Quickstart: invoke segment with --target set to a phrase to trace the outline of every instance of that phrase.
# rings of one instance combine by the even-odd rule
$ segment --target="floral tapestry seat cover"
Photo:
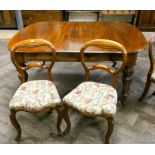
[[[76,109],[86,114],[97,115],[103,115],[114,116],[116,112],[117,97],[117,93],[115,89],[112,86],[95,82],[87,81],[89,82],[83,82],[63,98],[63,100],[67,105],[71,106]]]
[[[24,110],[32,112],[42,111],[41,110],[52,108],[55,108],[56,106],[61,104],[61,100],[57,91],[56,87],[53,82],[46,80],[36,80],[32,81],[29,81],[24,83],[19,87],[11,100],[9,105],[10,109],[19,110]]]

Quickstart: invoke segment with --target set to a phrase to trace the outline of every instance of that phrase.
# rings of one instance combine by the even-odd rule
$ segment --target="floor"
[[[122,143],[155,143],[155,97],[150,97],[153,90],[153,85],[148,94],[148,95],[142,103],[138,102],[138,98],[139,98],[144,88],[147,73],[149,66],[149,60],[148,58],[147,47],[143,52],[139,53],[137,63],[135,69],[134,79],[131,86],[127,105],[123,108],[118,101],[117,112],[115,119],[115,127],[110,142],[115,144]],[[21,143],[55,143],[53,144],[66,143],[103,143],[105,135],[107,129],[107,125],[105,120],[100,118],[90,118],[84,117],[75,111],[71,109],[69,115],[72,123],[72,127],[70,132],[67,136],[61,137],[58,136],[56,130],[56,123],[57,115],[54,110],[50,115],[47,111],[35,114],[28,113],[24,112],[20,112],[17,114],[17,118],[22,128],[22,139]],[[6,48],[9,38],[18,31],[14,30],[1,30],[0,34],[4,34],[0,36],[0,80],[1,78],[0,87],[0,143],[16,143],[14,139],[16,135],[16,130],[12,126],[9,120],[9,102],[11,98],[17,89],[20,84],[17,75],[16,69],[11,62],[9,53]],[[80,63],[66,63],[60,62],[55,64],[52,71],[55,83],[59,92],[61,97],[65,95],[68,90],[72,89],[78,85],[83,79],[83,70]],[[28,71],[30,79],[28,80],[41,79],[45,79],[46,75],[44,71],[36,69]],[[103,75],[99,72],[95,72],[92,76],[92,80],[103,82]],[[118,91],[119,97],[121,90],[122,82],[120,76]],[[144,33],[147,39],[150,33]],[[65,125],[63,122],[63,129]]]

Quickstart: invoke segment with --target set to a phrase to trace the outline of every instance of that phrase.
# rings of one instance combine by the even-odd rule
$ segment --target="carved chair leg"
[[[70,119],[68,113],[69,107],[65,104],[64,103],[63,113],[63,117],[67,125],[67,126],[64,132],[63,133],[64,135],[68,134],[71,128],[71,124]]]
[[[150,77],[148,74],[147,80],[144,91],[143,92],[143,93],[139,99],[140,103],[142,101],[148,92],[151,84]]]
[[[21,128],[19,124],[16,119],[16,115],[17,111],[13,110],[9,111],[11,112],[10,119],[10,120],[12,124],[16,129],[17,131],[17,135],[15,139],[17,142],[20,142],[21,136]]]
[[[59,106],[57,108],[56,106],[57,115],[58,113],[57,125],[57,129],[58,135],[62,135],[61,126],[60,128],[62,121],[62,108],[63,107]]]
[[[109,140],[111,135],[113,131],[114,123],[114,118],[110,117],[111,118],[107,118],[108,128],[105,139],[105,144],[109,144]]]

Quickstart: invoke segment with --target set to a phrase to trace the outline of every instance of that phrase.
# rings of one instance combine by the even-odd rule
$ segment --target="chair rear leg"
[[[17,135],[15,139],[17,142],[20,142],[21,138],[21,128],[19,124],[16,119],[16,115],[17,111],[13,110],[9,111],[11,112],[10,119],[10,120],[12,124],[16,129],[17,131]]]
[[[151,83],[150,79],[147,79],[147,80],[144,91],[143,92],[140,98],[139,99],[140,103],[142,101],[148,92],[150,87]]]
[[[63,133],[64,135],[68,134],[71,128],[71,124],[70,119],[68,113],[69,107],[65,104],[64,103],[63,116],[63,117],[67,125],[67,126],[64,132]]]
[[[111,118],[105,118],[107,119],[108,127],[108,128],[105,139],[105,144],[109,144],[109,140],[111,135],[112,135],[114,124],[114,118],[110,117]]]
[[[62,119],[62,108],[63,107],[60,106],[56,107],[57,115],[58,113],[57,124],[57,129],[58,135],[62,135],[61,127]]]

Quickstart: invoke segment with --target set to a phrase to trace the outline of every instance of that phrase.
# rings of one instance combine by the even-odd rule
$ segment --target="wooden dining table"
[[[122,22],[39,22],[28,26],[24,28],[15,34],[10,40],[7,47],[10,52],[11,52],[14,45],[20,41],[27,39],[36,39],[40,38],[45,39],[51,42],[55,46],[56,50],[56,61],[61,62],[80,62],[80,56],[79,52],[82,45],[86,42],[92,39],[108,39],[116,41],[122,44],[126,48],[128,56],[127,64],[123,72],[122,81],[123,81],[122,96],[121,102],[124,106],[126,103],[130,84],[133,78],[134,67],[136,63],[137,58],[137,54],[144,49],[146,44],[146,40],[144,36],[141,31],[140,31],[134,26],[128,23]],[[111,52],[103,53],[99,51],[95,51],[91,50],[87,54],[86,52],[86,57],[87,61],[93,62],[98,61],[122,61],[122,54],[116,51]],[[22,55],[19,52],[17,55],[18,63],[23,64],[25,60],[40,61],[47,61],[51,59],[51,57],[48,53],[34,54],[32,52],[39,51],[46,51],[50,49],[40,48],[36,48],[29,52]],[[21,73],[17,68],[17,70],[19,73],[19,77],[26,81],[28,76],[26,72]],[[22,51],[26,51],[29,49],[22,49]]]

